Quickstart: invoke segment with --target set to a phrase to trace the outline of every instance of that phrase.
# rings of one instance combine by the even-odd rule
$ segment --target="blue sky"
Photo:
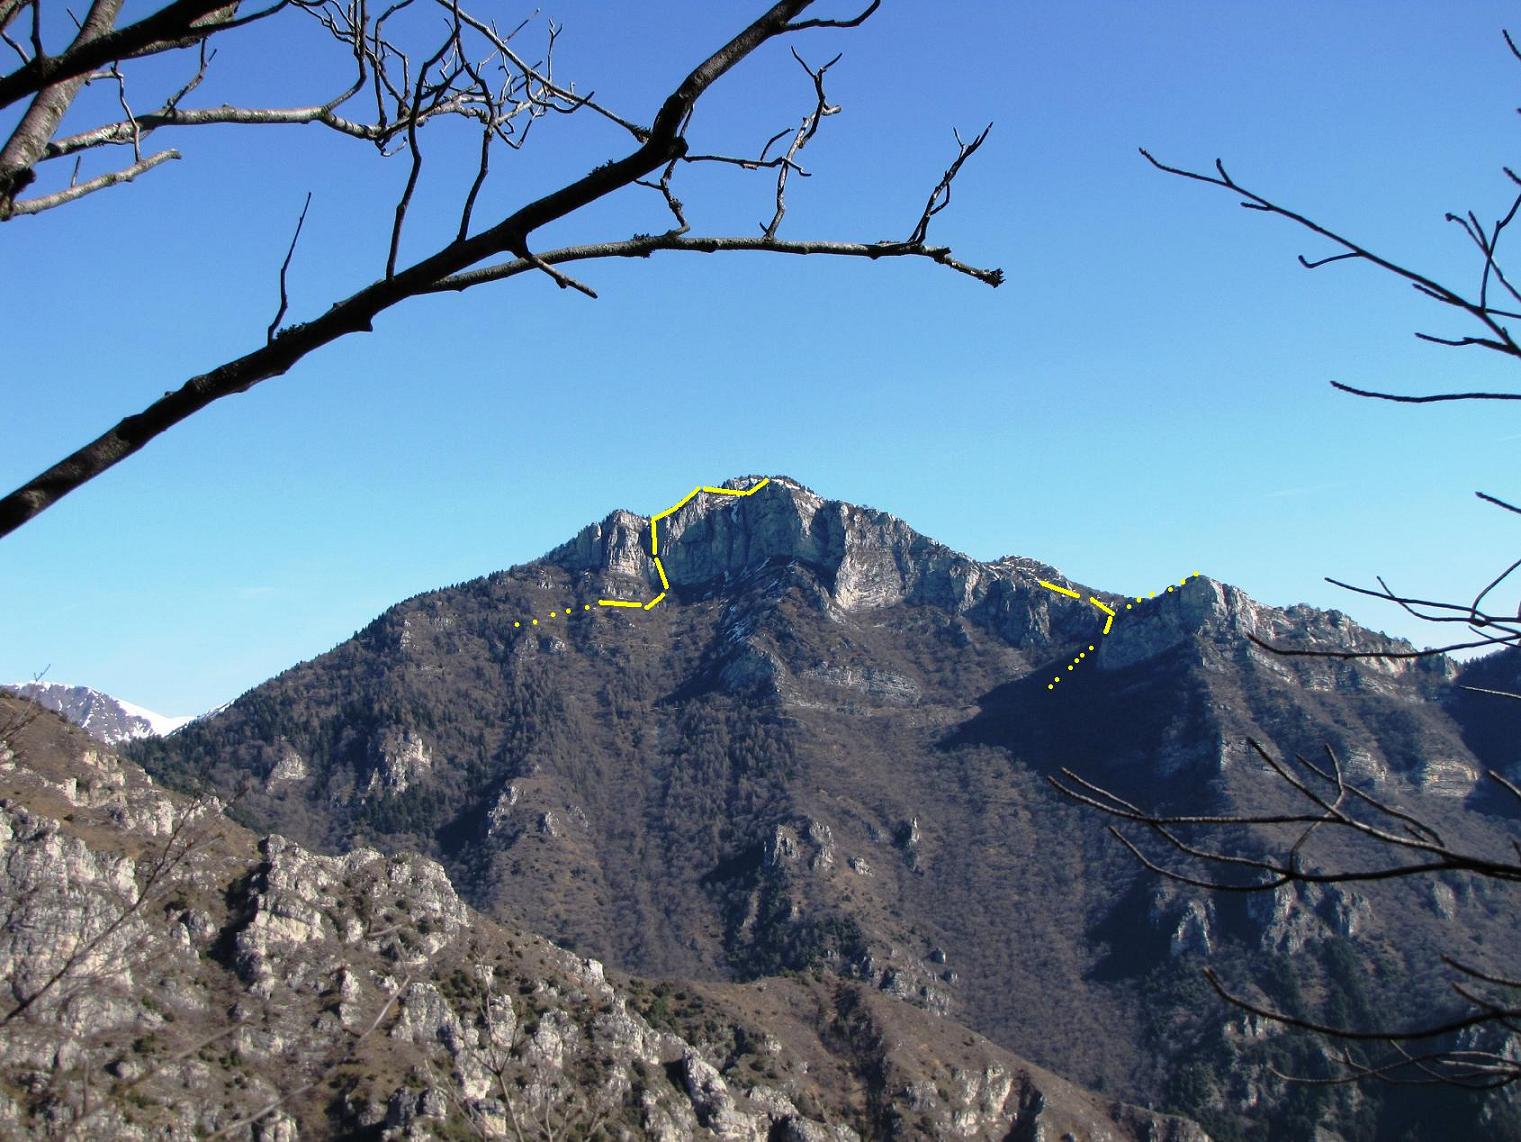
[[[829,92],[840,106],[804,156],[814,177],[792,183],[784,237],[902,238],[952,153],[951,130],[995,126],[931,233],[967,260],[1008,271],[998,291],[925,263],[677,255],[579,269],[602,297],[595,302],[532,277],[409,304],[248,393],[219,403],[0,542],[0,676],[86,683],[167,713],[198,713],[335,644],[400,598],[532,559],[612,508],[659,511],[693,485],[747,472],[788,473],[824,494],[880,507],[976,558],[1025,553],[1115,592],[1148,591],[1198,568],[1269,603],[1336,606],[1371,626],[1428,642],[1434,630],[1323,583],[1325,574],[1447,598],[1469,594],[1514,557],[1510,519],[1473,499],[1475,488],[1513,498],[1521,421],[1504,405],[1394,406],[1334,394],[1327,381],[1406,391],[1509,387],[1505,362],[1417,343],[1411,330],[1469,331],[1366,265],[1302,271],[1294,255],[1326,252],[1286,223],[1241,210],[1229,196],[1154,172],[1135,148],[1196,168],[1222,157],[1237,180],[1440,278],[1468,286],[1479,266],[1445,211],[1503,212],[1509,202],[1501,165],[1515,164],[1521,70],[1500,39],[1510,6],[1478,3],[888,3],[863,29],[794,41],[816,63],[843,49]],[[186,159],[70,207],[4,226],[0,278],[22,284],[6,318],[0,477],[9,489],[169,388],[258,344],[273,312],[275,273],[306,191],[314,197],[292,278],[292,317],[312,316],[377,274],[405,165],[312,127],[209,130],[172,139]],[[684,72],[764,4],[603,5],[545,5],[563,24],[556,74],[643,120]],[[781,47],[728,75],[699,110],[691,135],[700,149],[746,151],[805,111],[810,90]],[[322,98],[335,58],[319,43],[279,41],[272,27],[226,41],[198,101]],[[478,219],[624,151],[625,141],[586,118],[542,123],[528,148],[495,167]],[[683,193],[695,231],[750,234],[770,209],[764,181],[730,170],[693,172]],[[436,143],[403,259],[452,224],[472,143],[462,135]],[[634,191],[539,236],[541,246],[663,228],[654,194]]]

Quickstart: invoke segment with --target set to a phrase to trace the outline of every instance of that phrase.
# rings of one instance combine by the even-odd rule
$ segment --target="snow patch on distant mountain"
[[[123,699],[115,698],[114,700],[128,715],[148,721],[151,731],[151,736],[167,736],[195,719],[194,715],[166,715],[152,711]]]
[[[191,721],[198,721],[211,719],[231,707],[233,703],[230,701],[221,704],[199,715],[189,718],[185,720],[186,724]]]
[[[106,744],[115,746],[134,739],[168,735],[193,720],[192,716],[165,715],[87,687],[50,682],[26,682],[4,685],[4,689],[18,693],[57,713]]]

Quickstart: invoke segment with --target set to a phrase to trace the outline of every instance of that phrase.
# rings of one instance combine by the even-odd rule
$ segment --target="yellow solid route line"
[[[1081,597],[1079,592],[1053,584],[1043,580],[1036,580],[1040,585],[1053,591],[1078,600]]]
[[[652,517],[650,521],[650,537],[652,557],[662,590],[648,601],[598,599],[598,607],[637,609],[649,611],[666,599],[671,586],[663,562],[658,555],[658,521],[669,517],[701,493],[741,497],[749,496],[770,482],[768,476],[747,489],[739,490],[702,485],[695,488],[674,505]],[[578,613],[572,604],[566,604],[563,609],[548,611],[547,619],[563,618],[567,619],[593,611],[590,603],[584,603]],[[513,629],[520,630],[541,626],[539,617],[513,621]]]
[[[1101,634],[1106,636],[1111,632],[1117,612],[1097,598],[1090,595],[1087,601],[1106,615]],[[1081,599],[1081,593],[1040,579],[1036,582],[1041,586],[1059,594],[1076,599]],[[1080,652],[1066,667],[1066,672],[1072,672],[1087,656],[1089,652],[1094,652],[1096,648],[1090,644],[1085,651]],[[1126,610],[1131,610],[1136,604],[1140,604],[1156,597],[1156,591],[1149,596],[1136,596],[1133,602],[1126,602]],[[1175,585],[1169,585],[1165,591],[1171,593],[1178,587],[1185,586],[1190,579],[1200,576],[1200,572],[1196,571]],[[1047,690],[1054,690],[1057,684],[1062,681],[1063,675],[1058,673],[1047,686]]]
[[[745,497],[753,494],[769,483],[769,476],[746,489],[738,490],[702,485],[695,488],[674,505],[650,518],[650,535],[651,555],[662,585],[662,591],[646,603],[606,599],[598,599],[598,606],[640,608],[646,611],[651,610],[667,596],[670,586],[662,561],[659,557],[658,534],[658,521],[672,515],[701,493],[739,497]]]
[[[1102,634],[1106,635],[1110,632],[1115,612],[1095,597],[1090,596],[1088,600],[1090,603],[1106,614],[1106,619]]]

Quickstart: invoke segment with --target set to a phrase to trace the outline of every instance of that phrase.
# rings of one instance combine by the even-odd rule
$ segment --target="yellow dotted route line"
[[[574,606],[566,605],[563,610],[564,617],[568,619],[575,616]],[[529,620],[530,627],[540,625],[540,620],[536,618]],[[554,619],[561,613],[557,611],[550,611],[548,617],[550,619]],[[522,621],[514,621],[513,626],[515,629],[523,627]],[[583,612],[587,612],[591,610],[590,604],[583,604],[582,607]]]
[[[1089,596],[1087,601],[1106,615],[1101,635],[1107,636],[1112,629],[1116,611],[1095,597]],[[1075,599],[1082,599],[1080,592],[1042,580],[1037,580],[1039,585],[1059,594]],[[1085,651],[1081,651],[1066,668],[1066,672],[1072,672],[1096,647],[1090,643]],[[1175,585],[1168,585],[1163,593],[1170,593],[1187,584],[1192,578],[1199,577],[1201,573],[1197,570]],[[1128,611],[1137,605],[1157,597],[1157,592],[1153,592],[1148,596],[1136,596],[1133,602],[1127,602],[1124,608]],[[1063,679],[1064,675],[1059,672],[1047,686],[1047,690],[1053,690]]]

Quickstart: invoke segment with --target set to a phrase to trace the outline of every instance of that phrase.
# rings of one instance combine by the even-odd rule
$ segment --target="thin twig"
[[[272,342],[288,307],[287,276],[313,195],[308,192],[288,249],[279,271],[279,302],[276,314],[267,329],[266,343]]]
[[[16,202],[11,206],[11,214],[15,216],[35,214],[64,205],[96,191],[132,181],[141,175],[163,163],[181,158],[181,153],[173,148],[152,155],[121,170],[102,175],[54,193]]]
[[[964,142],[958,132],[954,133],[958,148],[958,154],[931,192],[922,213],[906,243],[911,246],[922,245],[926,240],[931,219],[950,205],[952,185],[962,166],[983,145],[991,130],[991,122],[969,143]]]

